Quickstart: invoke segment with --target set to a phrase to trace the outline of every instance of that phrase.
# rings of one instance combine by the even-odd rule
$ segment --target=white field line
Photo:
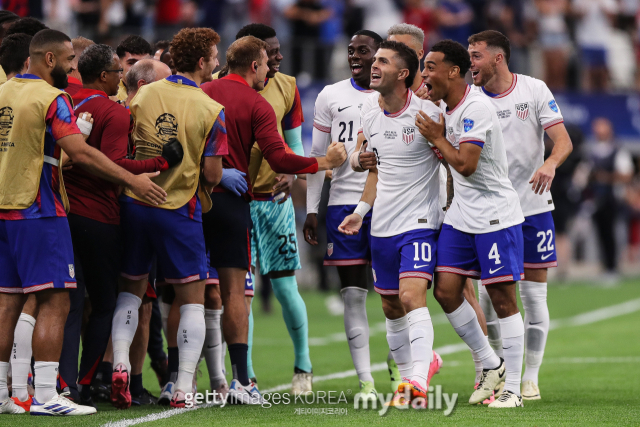
[[[556,329],[565,327],[585,325],[640,311],[640,298],[598,309],[567,318],[552,320],[550,324],[550,329]],[[211,404],[191,409],[172,409],[138,418],[106,423],[101,427],[126,427],[142,423],[164,419],[190,411],[215,406]],[[560,363],[570,364],[593,363],[640,363],[640,357],[605,357],[567,358],[563,357],[545,359],[545,363],[555,364]],[[345,371],[314,377],[313,382],[317,383],[325,381],[356,376],[356,371],[352,369]],[[468,350],[466,343],[457,343],[433,349],[441,355],[452,354]],[[317,340],[327,340],[326,343],[346,340],[344,333],[338,334],[336,333],[323,338],[315,338]],[[286,383],[261,391],[265,393],[272,393],[286,390],[290,388],[292,384]],[[382,371],[387,369],[386,361],[381,363],[371,364],[372,372]],[[445,363],[447,367],[459,366],[460,362],[453,361]],[[445,323],[437,316],[433,316],[439,320],[434,320],[434,324]],[[376,332],[380,327],[380,323],[374,326]],[[441,315],[445,322],[447,316]],[[339,334],[342,339],[337,339]],[[309,338],[310,344],[313,338]],[[315,345],[327,345],[323,343]]]

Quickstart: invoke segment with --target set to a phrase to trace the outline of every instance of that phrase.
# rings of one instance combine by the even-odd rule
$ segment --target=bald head
[[[142,59],[134,64],[129,70],[126,77],[126,86],[129,97],[133,97],[141,86],[166,78],[172,74],[170,68],[163,62],[153,59]]]

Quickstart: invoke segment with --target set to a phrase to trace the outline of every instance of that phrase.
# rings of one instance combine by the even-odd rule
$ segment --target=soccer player
[[[312,391],[312,366],[309,355],[308,338],[308,323],[306,306],[298,290],[295,271],[301,268],[299,256],[293,203],[289,196],[294,179],[294,175],[281,175],[274,172],[258,146],[253,145],[249,173],[253,189],[254,199],[251,203],[251,217],[253,222],[252,241],[252,255],[253,265],[258,258],[261,274],[269,276],[276,297],[281,305],[284,320],[293,343],[295,357],[292,384],[292,393],[307,393]],[[278,38],[274,29],[263,24],[249,24],[241,29],[236,35],[236,39],[250,35],[266,42],[269,46],[267,53],[269,70],[261,94],[274,109],[278,122],[278,132],[291,150],[298,155],[304,156],[301,135],[301,127],[303,119],[301,103],[295,78],[279,72],[280,63],[283,59]],[[284,197],[278,201],[274,196]],[[250,323],[254,322],[251,314]]]
[[[191,28],[181,30],[170,44],[179,74],[142,87],[131,103],[130,110],[135,122],[132,138],[136,147],[136,161],[158,156],[165,145],[176,138],[183,144],[184,156],[178,165],[160,173],[156,181],[167,190],[167,202],[158,208],[140,202],[139,198],[126,190],[121,198],[121,212],[124,246],[120,291],[113,319],[112,336],[114,355],[114,369],[112,377],[112,400],[117,406],[125,408],[131,405],[129,386],[131,369],[129,351],[138,323],[138,310],[147,287],[147,279],[155,256],[165,281],[173,285],[180,310],[178,346],[179,350],[179,370],[171,403],[172,407],[185,407],[185,394],[192,392],[192,380],[205,338],[204,304],[204,287],[207,276],[206,253],[201,222],[203,213],[212,207],[207,193],[220,181],[222,170],[222,156],[228,153],[223,107],[205,95],[199,88],[200,84],[210,78],[217,61],[218,34],[208,28]],[[225,209],[221,204],[214,209]]]
[[[370,236],[371,212],[364,217],[362,229],[357,235],[345,235],[337,230],[344,217],[352,213],[359,200],[368,174],[354,172],[348,163],[333,170],[326,222],[328,244],[324,262],[324,266],[336,266],[341,284],[341,292],[344,305],[344,324],[351,356],[360,382],[360,392],[365,394],[376,393],[370,365],[369,332],[366,309],[367,284],[366,271],[371,259]],[[355,33],[348,46],[348,60],[351,71],[351,78],[325,87],[319,94],[315,104],[314,124],[311,156],[323,156],[331,142],[335,140],[344,144],[348,155],[355,151],[362,107],[365,101],[374,91],[370,88],[371,68],[378,46],[383,40],[378,34],[367,30],[362,30]],[[303,229],[304,238],[310,245],[317,245],[317,217],[325,174],[307,174],[307,216]]]
[[[387,32],[387,40],[397,41],[403,43],[415,51],[420,62],[423,59],[424,55],[424,42],[425,36],[423,30],[414,25],[405,23],[400,23],[389,28]],[[415,77],[411,87],[412,91],[420,96],[425,90],[425,88],[421,74],[418,72]]]
[[[273,108],[258,91],[263,90],[269,69],[267,51],[271,47],[267,43],[252,36],[245,36],[233,42],[227,51],[228,75],[203,85],[203,90],[211,97],[224,105],[228,120],[229,154],[224,160],[224,168],[233,168],[243,173],[248,185],[247,192],[241,196],[221,186],[215,188],[211,198],[216,206],[225,206],[225,209],[215,209],[206,215],[203,225],[212,266],[218,271],[224,311],[223,316],[223,331],[228,347],[235,378],[229,386],[229,397],[236,402],[260,404],[261,399],[255,385],[248,380],[247,365],[248,315],[245,304],[245,283],[250,264],[250,236],[252,225],[249,203],[252,198],[252,187],[248,176],[251,148],[257,143],[272,169],[278,173],[312,173],[337,167],[345,161],[346,155],[343,145],[336,142],[329,147],[326,157],[308,158],[295,155],[287,149],[278,131],[278,122]]]
[[[29,63],[29,47],[32,37],[26,34],[16,34],[5,37],[0,45],[0,65],[6,74],[6,79],[8,80],[19,74],[23,74],[27,70]]]
[[[523,250],[521,225],[524,220],[517,193],[509,180],[506,151],[497,114],[489,98],[471,89],[463,79],[471,64],[467,50],[457,42],[445,40],[435,44],[426,57],[423,76],[432,100],[443,100],[446,106],[445,119],[441,114],[438,121],[431,120],[430,114],[419,113],[416,122],[421,132],[440,152],[450,166],[454,184],[454,198],[446,214],[438,245],[436,286],[434,294],[457,333],[478,356],[483,364],[483,376],[468,402],[474,405],[490,397],[498,384],[505,380],[504,392],[489,408],[521,407],[520,378],[524,348],[524,325],[517,306],[515,282],[523,278]],[[496,355],[479,325],[475,311],[463,295],[466,277],[480,278],[487,290],[498,315],[505,348],[504,360]]]
[[[73,97],[83,87],[82,82],[82,77],[78,69],[78,62],[80,57],[86,48],[90,46],[95,44],[93,41],[86,38],[80,36],[76,38],[72,39],[72,44],[74,48],[75,57],[72,66],[72,70],[69,76],[69,86],[64,90]]]
[[[117,100],[123,103],[127,98],[127,89],[125,83],[127,74],[130,68],[137,62],[142,59],[152,58],[153,52],[151,45],[142,37],[135,35],[130,35],[121,42],[116,48],[116,52],[122,64],[123,72],[117,96]]]
[[[59,166],[60,149],[64,149],[74,164],[130,190],[140,198],[155,205],[163,203],[166,193],[149,179],[150,174],[134,175],[116,165],[99,151],[86,144],[76,124],[69,96],[59,90],[65,89],[74,54],[70,38],[56,30],[43,30],[34,36],[30,45],[30,62],[27,73],[15,77],[0,87],[0,109],[2,113],[4,130],[0,139],[0,259],[3,275],[0,285],[0,320],[4,326],[0,335],[0,413],[25,413],[23,409],[8,398],[7,373],[15,326],[24,302],[24,294],[35,293],[38,309],[33,337],[33,356],[35,360],[35,395],[30,409],[31,415],[79,415],[95,413],[95,408],[78,405],[56,392],[56,381],[63,336],[63,327],[69,308],[68,289],[76,288],[73,252],[66,214],[69,206]]]
[[[470,69],[475,88],[490,98],[498,112],[498,117],[506,142],[505,146],[509,165],[509,177],[518,195],[525,220],[522,226],[524,246],[524,279],[520,283],[519,289],[525,314],[525,370],[522,380],[522,398],[526,400],[541,399],[538,384],[538,373],[541,365],[549,329],[549,313],[547,305],[547,269],[557,266],[554,223],[551,212],[554,208],[553,201],[549,192],[557,167],[563,163],[572,151],[572,144],[563,122],[563,117],[552,94],[544,82],[528,76],[511,73],[509,69],[510,45],[508,38],[499,32],[489,30],[474,35],[469,38]],[[495,311],[486,290],[480,287],[479,291],[481,304],[486,316],[490,342],[495,350],[503,350]],[[544,161],[544,135],[545,131],[554,144],[553,152]]]
[[[377,167],[369,171],[361,200],[353,213],[345,218],[338,228],[340,232],[350,235],[358,235],[368,211],[376,204],[371,220],[371,252],[375,290],[380,294],[386,319],[388,343],[403,379],[396,392],[394,405],[408,403],[399,400],[405,389],[410,389],[413,397],[420,397],[426,400],[429,381],[434,372],[430,372],[434,353],[432,348],[434,336],[430,314],[426,304],[426,293],[432,279],[436,262],[436,246],[443,213],[439,199],[440,186],[438,157],[424,137],[418,133],[415,123],[417,112],[424,111],[436,118],[440,110],[430,101],[420,100],[410,89],[419,68],[419,62],[414,51],[403,43],[386,40],[380,44],[371,69],[371,88],[378,92],[365,100],[361,110],[362,133],[369,143],[367,149],[376,154]]]

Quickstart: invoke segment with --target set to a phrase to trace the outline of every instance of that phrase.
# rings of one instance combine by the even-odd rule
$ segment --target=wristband
[[[363,201],[360,201],[354,211],[357,214],[364,218],[367,213],[371,210],[371,206],[367,203]]]
[[[91,122],[87,121],[82,118],[78,117],[76,123],[76,124],[83,135],[90,135],[93,125]]]

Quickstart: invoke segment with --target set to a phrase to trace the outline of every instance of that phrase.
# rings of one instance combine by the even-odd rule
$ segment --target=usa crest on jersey
[[[523,121],[527,119],[529,116],[529,107],[528,103],[520,103],[515,105],[516,115],[517,117]]]
[[[416,128],[411,126],[404,126],[402,130],[402,138],[404,143],[408,145],[412,143],[414,141],[415,137],[415,132]]]
[[[327,255],[330,256],[334,253],[333,252],[334,247],[333,243],[328,243],[327,246]]]
[[[466,118],[463,121],[464,132],[469,132],[474,126],[474,122],[472,119]]]
[[[75,276],[75,271],[73,263],[68,265],[69,271],[69,276],[72,278],[76,277]]]

